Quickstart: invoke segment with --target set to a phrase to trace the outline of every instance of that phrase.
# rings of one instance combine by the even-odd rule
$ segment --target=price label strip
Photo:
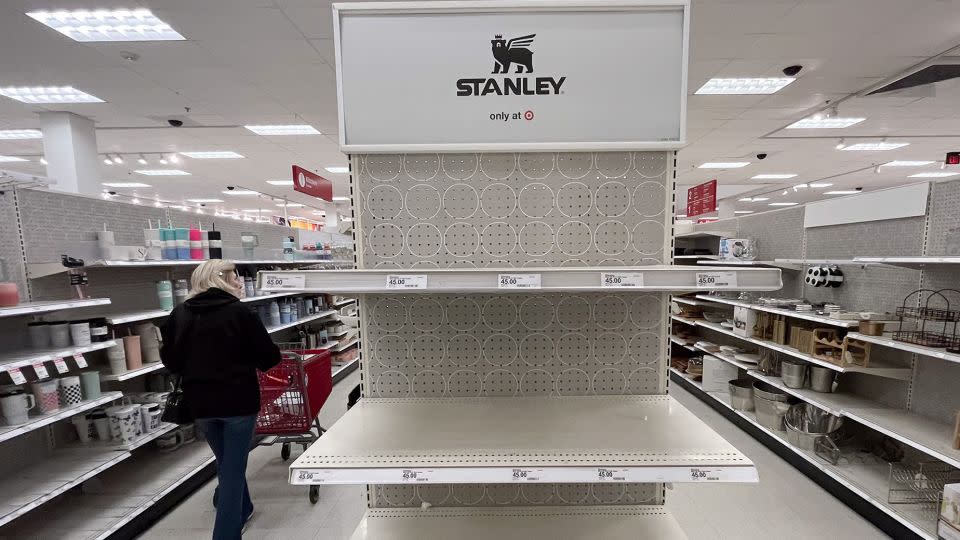
[[[418,470],[402,469],[400,477],[401,483],[426,483],[430,481],[428,471],[422,470]]]
[[[537,482],[540,480],[542,471],[537,469],[516,468],[512,469],[511,482]]]
[[[722,469],[708,468],[690,468],[690,480],[693,482],[714,482],[721,481],[722,473]]]
[[[705,288],[709,289],[716,288],[734,288],[738,286],[737,279],[737,274],[734,272],[698,272],[696,275],[696,286],[699,288]]]
[[[295,471],[294,477],[292,483],[300,485],[322,482],[322,475],[317,471],[312,471],[300,469]]]
[[[25,377],[22,373],[19,368],[14,368],[7,371],[15,384],[24,384],[27,382]]]
[[[87,367],[87,363],[85,359],[82,354],[75,354],[74,353],[73,358],[75,362],[79,368],[83,368]]]
[[[541,274],[498,274],[498,289],[541,289]]]
[[[61,374],[66,373],[70,370],[63,358],[56,358],[53,362],[57,372]]]
[[[597,480],[600,482],[611,482],[618,483],[627,482],[627,468],[597,468]]]
[[[38,362],[31,365],[37,375],[38,379],[45,379],[49,377],[49,374],[46,368],[42,362]]]
[[[601,288],[643,288],[643,273],[613,272],[603,272],[601,275]]]
[[[271,289],[283,289],[300,290],[305,289],[305,274],[299,273],[293,273],[289,274],[264,274],[264,288]]]
[[[386,289],[427,289],[427,275],[388,275],[385,284]]]

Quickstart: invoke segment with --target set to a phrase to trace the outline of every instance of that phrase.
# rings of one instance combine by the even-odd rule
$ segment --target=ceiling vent
[[[945,57],[935,60],[934,64],[925,67],[893,82],[870,92],[866,95],[873,95],[903,90],[936,83],[960,77],[960,57]]]

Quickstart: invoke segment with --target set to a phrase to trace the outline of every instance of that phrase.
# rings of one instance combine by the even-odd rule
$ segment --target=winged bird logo
[[[516,73],[531,73],[533,69],[533,53],[528,47],[531,45],[536,34],[532,34],[513,38],[507,41],[503,39],[502,35],[498,34],[491,40],[492,46],[492,53],[495,59],[495,63],[493,73],[509,73],[509,69],[512,63],[517,64]]]

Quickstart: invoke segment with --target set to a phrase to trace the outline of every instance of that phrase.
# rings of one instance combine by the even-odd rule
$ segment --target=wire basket
[[[960,471],[940,461],[922,461],[918,463],[889,463],[888,493],[888,504],[905,504],[930,505],[935,517],[937,510],[937,504],[946,484],[960,481]]]
[[[898,329],[893,332],[893,339],[900,341],[935,348],[957,348],[960,344],[960,338],[957,334],[957,324],[960,320],[960,310],[951,309],[951,304],[944,292],[951,292],[960,294],[960,290],[948,289],[935,290],[927,289],[919,289],[907,295],[902,304],[896,311],[899,321]],[[907,305],[914,303],[910,300],[915,296],[916,305]],[[923,293],[927,293],[926,301],[922,299]]]

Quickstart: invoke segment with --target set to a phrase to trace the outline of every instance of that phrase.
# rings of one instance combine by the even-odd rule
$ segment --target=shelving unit
[[[698,261],[697,264],[715,266],[755,267],[775,267],[783,270],[796,271],[802,270],[800,265],[771,260],[757,260],[747,261],[739,260],[719,259],[715,261]]]
[[[697,324],[697,320],[676,315],[671,315],[670,318],[673,321],[679,322],[687,325],[694,326]]]
[[[0,307],[0,318],[17,316],[34,315],[62,310],[71,309],[83,308],[110,304],[110,298],[93,298],[91,299],[65,300],[24,302],[12,307]]]
[[[343,351],[359,343],[359,339],[353,339],[341,345],[331,348],[331,353],[335,353]]]
[[[675,235],[676,238],[704,238],[711,237],[732,238],[737,237],[737,232],[730,230],[732,231],[693,231],[684,233],[680,233]]]
[[[956,362],[960,363],[960,354],[947,352],[944,348],[936,348],[923,346],[895,340],[887,337],[868,335],[856,332],[851,332],[847,334],[850,338],[875,344],[924,356],[936,358],[951,362]]]
[[[114,374],[110,373],[101,375],[101,380],[106,381],[112,381],[117,382],[131,379],[145,375],[149,373],[165,368],[161,362],[155,362],[153,363],[145,364],[143,367],[120,374]]]
[[[337,312],[334,310],[328,310],[306,316],[290,323],[267,327],[268,333],[276,333],[286,329],[291,328],[317,320],[335,315]]]
[[[671,342],[686,349],[690,351],[697,351],[693,346],[689,345],[679,338],[675,336],[671,335],[670,338]]]
[[[697,298],[705,301],[739,307],[743,307],[759,311],[763,311],[786,316],[843,328],[856,328],[860,322],[851,320],[843,320],[810,313],[805,313],[792,310],[742,302],[704,294],[699,294]]]
[[[674,259],[682,260],[686,259],[699,261],[698,262],[699,265],[701,260],[705,261],[708,265],[710,261],[719,261],[719,255],[674,255]]]
[[[7,371],[11,369],[29,366],[36,363],[52,361],[59,358],[67,358],[77,354],[82,354],[108,348],[115,345],[117,341],[111,340],[103,342],[96,342],[88,346],[76,347],[70,347],[62,349],[30,349],[4,352],[0,352],[0,372]]]
[[[142,447],[156,439],[178,428],[178,425],[169,423],[162,423],[158,429],[148,433],[145,433],[128,444],[123,444],[113,440],[104,441],[92,440],[87,443],[82,443],[78,441],[70,444],[66,448],[76,449],[105,450],[125,451],[129,452]]]
[[[914,257],[854,257],[854,263],[877,264],[882,264],[912,269],[921,269],[928,266],[945,265],[953,265],[960,264],[960,257],[939,257],[918,256]]]
[[[86,400],[76,405],[62,408],[50,413],[30,417],[28,423],[12,426],[0,426],[0,442],[6,441],[75,415],[114,401],[122,397],[122,392],[105,392],[99,398],[92,400]]]
[[[335,385],[357,369],[359,366],[359,358],[340,364],[334,362],[331,367],[333,384]]]
[[[145,260],[141,261],[97,260],[84,266],[83,269],[110,268],[160,268],[191,267],[201,265],[206,260]],[[350,260],[319,260],[309,259],[297,260],[271,259],[241,260],[237,259],[232,261],[237,265],[255,265],[278,266],[301,265],[352,265],[354,261]],[[32,279],[68,272],[68,268],[64,267],[61,262],[27,262],[27,276]]]
[[[161,318],[169,316],[171,312],[170,310],[153,309],[140,311],[116,314],[106,316],[107,323],[111,325],[117,325]],[[241,298],[240,302],[247,303],[251,303],[272,300],[287,297],[294,296],[300,293],[285,292],[287,293],[272,293],[250,297]]]

